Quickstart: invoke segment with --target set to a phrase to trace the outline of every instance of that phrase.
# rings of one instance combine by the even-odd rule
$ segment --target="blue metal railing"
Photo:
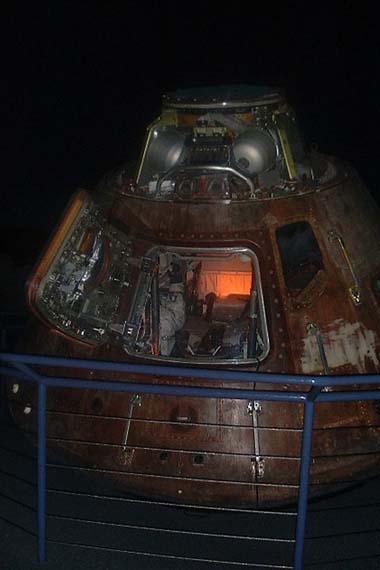
[[[336,402],[358,400],[380,400],[380,375],[330,376],[317,377],[279,374],[268,374],[240,371],[200,369],[85,360],[10,353],[0,353],[0,375],[7,376],[38,384],[37,475],[37,533],[39,562],[46,561],[46,396],[48,387],[63,388],[92,389],[97,390],[211,398],[235,399],[302,403],[304,407],[297,515],[294,554],[294,570],[302,570],[303,566],[311,457],[314,412],[316,404],[326,402]],[[152,374],[156,379],[162,376],[175,378],[177,382],[170,385],[159,384],[159,379],[154,383],[131,381],[97,380],[52,376],[45,372],[52,368],[55,373],[57,368],[83,369],[113,373],[118,372],[131,375]],[[181,379],[190,377],[197,380],[207,380],[232,383],[230,388],[196,385],[181,385]],[[235,382],[250,385],[254,383],[260,385],[260,390],[249,388],[233,388]],[[265,390],[265,384],[288,386],[287,390]],[[345,391],[323,391],[327,387],[341,387],[345,386]],[[33,367],[43,367],[45,374],[38,371]],[[353,386],[362,386],[362,389],[347,389]],[[366,389],[370,384],[375,389]]]

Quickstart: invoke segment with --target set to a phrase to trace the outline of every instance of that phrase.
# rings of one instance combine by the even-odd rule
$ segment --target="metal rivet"
[[[32,408],[30,404],[27,404],[24,408],[24,414],[30,414],[32,410]]]

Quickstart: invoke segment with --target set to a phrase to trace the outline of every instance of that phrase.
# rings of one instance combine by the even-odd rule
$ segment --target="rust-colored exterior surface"
[[[255,251],[259,259],[270,345],[269,355],[260,363],[260,372],[271,372],[318,375],[326,373],[316,337],[311,331],[310,323],[318,327],[330,374],[364,374],[380,372],[380,310],[371,282],[380,270],[378,211],[366,189],[348,166],[335,161],[336,175],[332,180],[315,188],[307,185],[296,195],[273,199],[266,197],[229,203],[155,202],[128,194],[120,184],[108,190],[108,221],[127,234],[157,245],[187,248],[217,248],[240,247]],[[248,410],[248,402],[143,395],[131,406],[132,396],[86,390],[51,390],[48,395],[48,431],[50,449],[61,450],[68,461],[106,471],[105,476],[120,489],[137,494],[203,504],[260,506],[294,501],[297,491],[303,410],[301,405],[261,402],[257,422],[260,457],[264,458],[264,473],[258,472],[252,414]],[[358,480],[379,471],[379,419],[379,412],[371,401],[320,405],[316,409],[311,480],[313,493],[318,494],[333,489],[337,482]],[[276,233],[279,228],[297,222],[308,222],[316,236],[323,260],[323,270],[299,293],[290,292],[285,282]],[[133,360],[125,351],[109,342],[91,347],[69,339],[34,316],[23,348],[29,352],[113,360]],[[16,422],[25,428],[32,424],[34,412],[25,416],[24,405],[33,402],[32,388],[22,385],[16,395],[9,389],[11,410]],[[353,276],[344,253],[348,253],[360,290],[360,303],[355,304],[351,292]],[[126,422],[130,422],[127,446],[123,449]],[[83,376],[83,371],[75,370],[73,376]],[[335,235],[342,237],[343,248]]]

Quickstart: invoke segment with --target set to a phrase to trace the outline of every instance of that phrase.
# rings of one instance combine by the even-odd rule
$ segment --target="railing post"
[[[304,405],[304,417],[302,443],[302,449],[300,470],[299,479],[299,490],[297,515],[296,538],[294,557],[294,570],[303,570],[304,545],[305,537],[307,512],[310,472],[312,444],[314,409],[315,405],[314,401],[321,389],[314,387],[309,393]]]
[[[38,417],[37,440],[37,528],[38,552],[38,559],[40,563],[46,561],[46,393],[47,389],[45,384],[38,382]]]

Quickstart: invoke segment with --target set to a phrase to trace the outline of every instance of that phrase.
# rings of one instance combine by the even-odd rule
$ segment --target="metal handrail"
[[[0,375],[10,375],[38,384],[37,475],[37,526],[38,556],[40,563],[46,560],[46,399],[48,387],[91,388],[99,390],[163,394],[169,395],[233,399],[299,402],[304,405],[304,415],[299,483],[299,488],[294,556],[294,570],[302,570],[303,566],[305,533],[308,501],[314,411],[316,403],[361,400],[380,400],[380,374],[341,376],[317,376],[256,373],[244,371],[218,370],[123,363],[10,353],[0,353]],[[85,368],[91,371],[120,372],[131,374],[153,374],[157,377],[162,376],[177,378],[177,382],[170,385],[157,383],[99,380],[88,380],[77,378],[50,376],[35,370],[32,366],[62,368]],[[292,390],[272,390],[245,388],[227,388],[199,385],[193,386],[181,385],[181,378],[190,378],[245,383],[276,384],[299,388]],[[354,386],[363,386],[361,390],[355,389],[340,391],[324,391],[325,387]],[[364,386],[375,385],[377,389],[369,389]],[[301,385],[305,390],[299,391]]]

